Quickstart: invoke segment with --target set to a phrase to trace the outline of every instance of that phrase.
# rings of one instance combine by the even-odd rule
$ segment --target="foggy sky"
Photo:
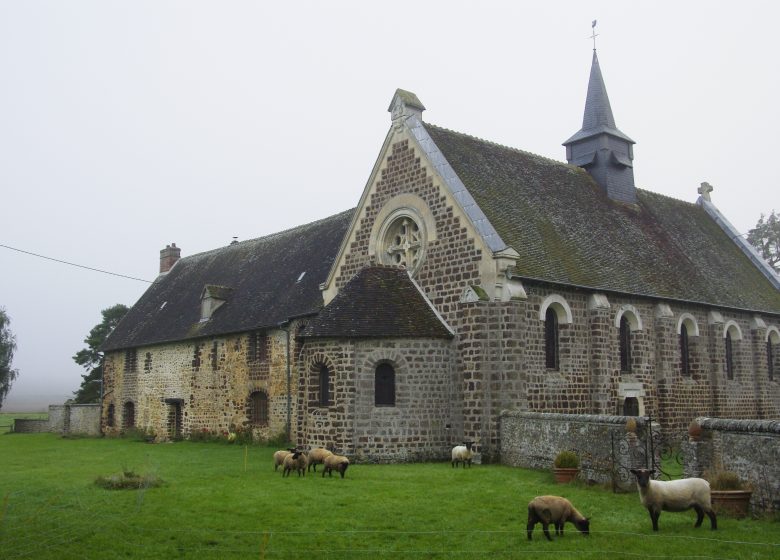
[[[425,105],[424,121],[562,161],[566,160],[562,143],[581,127],[592,52],[591,21],[596,20],[598,54],[617,126],[636,141],[634,169],[637,186],[693,203],[702,180],[714,185],[713,202],[741,232],[748,232],[762,214],[780,208],[776,160],[780,89],[777,22],[780,10],[774,2],[534,2],[252,2],[39,0],[0,2],[0,191],[3,197],[0,244],[91,267],[151,281],[157,276],[160,248],[175,241],[185,256],[286,229],[356,206],[391,122],[387,108],[396,87],[414,91]],[[83,371],[72,359],[103,309],[120,302],[132,306],[149,284],[87,270],[0,248],[0,304],[9,314],[18,345],[13,365],[21,372],[2,410],[27,407],[32,396],[59,403],[79,387]]]

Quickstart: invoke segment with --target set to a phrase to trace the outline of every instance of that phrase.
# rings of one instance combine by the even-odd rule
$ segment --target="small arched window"
[[[777,328],[771,327],[767,333],[766,346],[767,370],[769,380],[773,382],[775,373],[778,369],[778,355],[780,352],[780,333]]]
[[[637,397],[626,397],[623,403],[623,407],[622,414],[625,416],[639,416],[639,402]]]
[[[690,359],[689,344],[688,329],[684,322],[680,327],[679,343],[680,347],[681,373],[687,376],[691,374]]]
[[[625,314],[620,318],[619,337],[620,363],[620,369],[621,373],[630,373],[632,368],[631,341],[631,330],[628,318],[627,318]]]
[[[134,403],[131,401],[129,401],[124,404],[122,421],[124,429],[133,428],[135,425],[135,416]]]
[[[557,370],[559,369],[559,334],[558,315],[551,306],[547,308],[545,315],[545,350],[546,368]]]
[[[268,424],[269,411],[267,394],[263,391],[254,391],[249,396],[249,412],[248,416],[252,425],[263,426]]]
[[[321,364],[319,372],[319,397],[318,401],[320,406],[329,406],[330,402],[330,373],[328,368],[325,364]]]
[[[378,365],[375,371],[375,406],[395,406],[395,372],[393,367],[388,363],[383,363]]]
[[[109,427],[114,427],[115,421],[115,408],[113,403],[109,403],[107,411],[106,425]]]
[[[727,379],[733,379],[734,377],[733,345],[732,342],[731,332],[727,332],[725,339],[725,353],[726,369]]]

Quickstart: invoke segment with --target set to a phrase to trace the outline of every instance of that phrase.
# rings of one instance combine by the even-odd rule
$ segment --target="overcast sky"
[[[489,2],[429,1],[353,2],[262,2],[5,0],[0,5],[0,245],[150,281],[157,277],[160,248],[175,241],[185,256],[267,234],[328,216],[356,205],[390,124],[388,106],[396,87],[414,91],[427,108],[424,121],[559,160],[566,159],[561,143],[580,129],[592,54],[591,21],[597,19],[597,51],[618,128],[636,141],[634,167],[637,186],[693,203],[702,180],[714,185],[713,201],[740,231],[747,232],[763,214],[780,208],[777,165],[780,119],[779,6],[778,2]],[[101,320],[101,310],[119,302],[132,306],[149,284],[57,263],[0,247],[0,306],[6,308],[18,346],[13,365],[21,372],[2,410],[31,408],[30,398],[39,394],[45,402],[60,402],[78,388],[83,370],[72,360],[90,329]]]

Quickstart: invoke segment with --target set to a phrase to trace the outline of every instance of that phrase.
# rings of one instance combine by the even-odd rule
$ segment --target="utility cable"
[[[111,275],[147,283],[151,284],[153,281],[125,275],[104,270],[90,267],[54,258],[27,251],[13,247],[4,244],[0,244],[1,247],[40,258],[64,264],[89,270]]]

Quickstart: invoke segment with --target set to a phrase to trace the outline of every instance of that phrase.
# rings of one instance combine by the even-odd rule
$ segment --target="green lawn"
[[[693,529],[694,512],[661,514],[659,534],[652,534],[650,520],[635,494],[614,494],[598,486],[554,485],[550,473],[491,465],[455,470],[447,463],[400,465],[352,465],[344,479],[313,476],[284,478],[272,469],[272,448],[182,442],[155,445],[116,439],[64,439],[52,434],[11,434],[0,436],[0,555],[3,559],[134,558],[390,558],[394,559],[559,558],[588,558],[593,559],[665,557],[686,558],[780,558],[780,526],[773,521],[719,519],[720,530]],[[567,496],[591,520],[592,536],[583,538],[568,524],[565,537],[547,543],[538,526],[532,543],[525,536],[526,505],[533,496],[549,493]],[[165,481],[163,487],[138,490],[105,490],[94,485],[95,478],[124,470],[157,475]]]
[[[4,434],[11,431],[14,423],[14,418],[33,419],[45,419],[48,417],[48,413],[42,412],[44,413],[0,413],[0,434]]]

